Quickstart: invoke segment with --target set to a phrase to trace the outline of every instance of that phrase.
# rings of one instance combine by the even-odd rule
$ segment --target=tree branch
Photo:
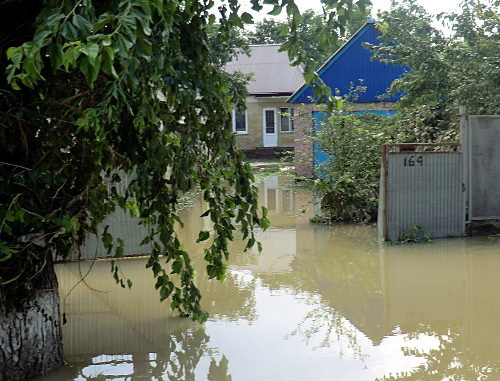
[[[82,92],[74,95],[68,98],[61,102],[61,104],[66,104],[72,101],[73,100],[85,95],[86,95],[91,92],[91,90],[87,90],[87,91]]]
[[[5,0],[1,2],[0,3],[0,7],[1,7],[8,4],[12,2],[18,1],[20,0]]]

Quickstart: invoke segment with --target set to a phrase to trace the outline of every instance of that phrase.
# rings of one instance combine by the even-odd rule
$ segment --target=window
[[[245,109],[241,106],[237,106],[232,112],[233,128],[233,132],[239,134],[246,134],[248,133],[247,124],[248,126],[247,119],[247,110]]]
[[[294,131],[293,118],[294,114],[294,110],[293,108],[289,108],[283,107],[285,108],[280,108],[280,128],[281,132],[292,132]]]

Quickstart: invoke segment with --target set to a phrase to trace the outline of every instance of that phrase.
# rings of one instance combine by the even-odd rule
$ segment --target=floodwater
[[[198,261],[198,284],[203,296],[203,306],[212,315],[205,324],[198,324],[169,312],[167,303],[160,303],[150,270],[145,269],[145,259],[129,259],[121,261],[121,272],[135,282],[131,290],[122,289],[114,283],[108,261],[61,264],[57,265],[62,305],[67,321],[63,328],[66,366],[40,379],[45,380],[265,380],[500,380],[500,242],[485,238],[443,239],[416,245],[387,245],[378,240],[375,227],[354,225],[321,226],[308,223],[308,218],[313,215],[311,196],[306,190],[289,190],[290,178],[272,176],[260,185],[260,201],[268,207],[272,227],[258,234],[264,248],[262,253],[242,251],[243,243],[236,242],[233,246],[225,283],[209,281],[204,274],[202,261]],[[194,245],[199,229],[209,223],[195,218],[203,213],[202,201],[197,201],[185,211],[186,225],[182,234],[187,247],[199,258],[203,247]]]

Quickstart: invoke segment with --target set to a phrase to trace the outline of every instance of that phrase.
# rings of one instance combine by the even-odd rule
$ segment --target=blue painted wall
[[[375,27],[375,22],[371,20],[353,36],[349,42],[339,51],[323,66],[319,72],[320,77],[332,90],[339,89],[341,95],[348,94],[352,82],[355,87],[359,85],[359,80],[363,79],[363,86],[366,86],[366,92],[360,94],[356,102],[375,102],[380,101],[379,96],[386,93],[393,80],[401,77],[408,68],[393,65],[371,60],[372,53],[361,45],[365,42],[376,45],[381,42],[376,38],[381,34]],[[310,86],[305,86],[292,96],[290,103],[311,103],[312,89]],[[398,95],[382,100],[385,101],[395,101],[399,99]]]
[[[316,177],[323,177],[318,171],[317,166],[325,162],[329,159],[329,155],[321,150],[316,142],[317,141],[313,141],[313,160],[314,170]],[[322,112],[313,112],[313,129],[314,135],[323,128],[321,123],[325,121],[326,114]]]
[[[319,147],[317,143],[313,140],[313,173],[316,178],[323,178],[325,177],[322,171],[321,164],[328,163],[328,160],[333,159],[330,155],[322,151]],[[313,130],[314,134],[315,134],[322,129],[322,124],[325,120],[326,116],[327,115],[323,112],[312,111],[313,121]],[[386,117],[396,114],[396,111],[382,111],[357,111],[353,113],[357,114],[372,113]]]

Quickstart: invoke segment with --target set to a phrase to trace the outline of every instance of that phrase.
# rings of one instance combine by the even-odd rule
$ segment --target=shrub
[[[380,174],[381,145],[392,140],[393,118],[384,116],[369,112],[363,113],[357,113],[352,110],[352,106],[346,102],[339,102],[340,107],[326,118],[315,137],[316,142],[319,148],[328,155],[328,160],[316,166],[316,172],[320,177],[315,183],[315,188],[322,198],[321,206],[324,213],[324,218],[330,221],[349,222],[369,222],[376,219],[378,206],[378,194]]]

